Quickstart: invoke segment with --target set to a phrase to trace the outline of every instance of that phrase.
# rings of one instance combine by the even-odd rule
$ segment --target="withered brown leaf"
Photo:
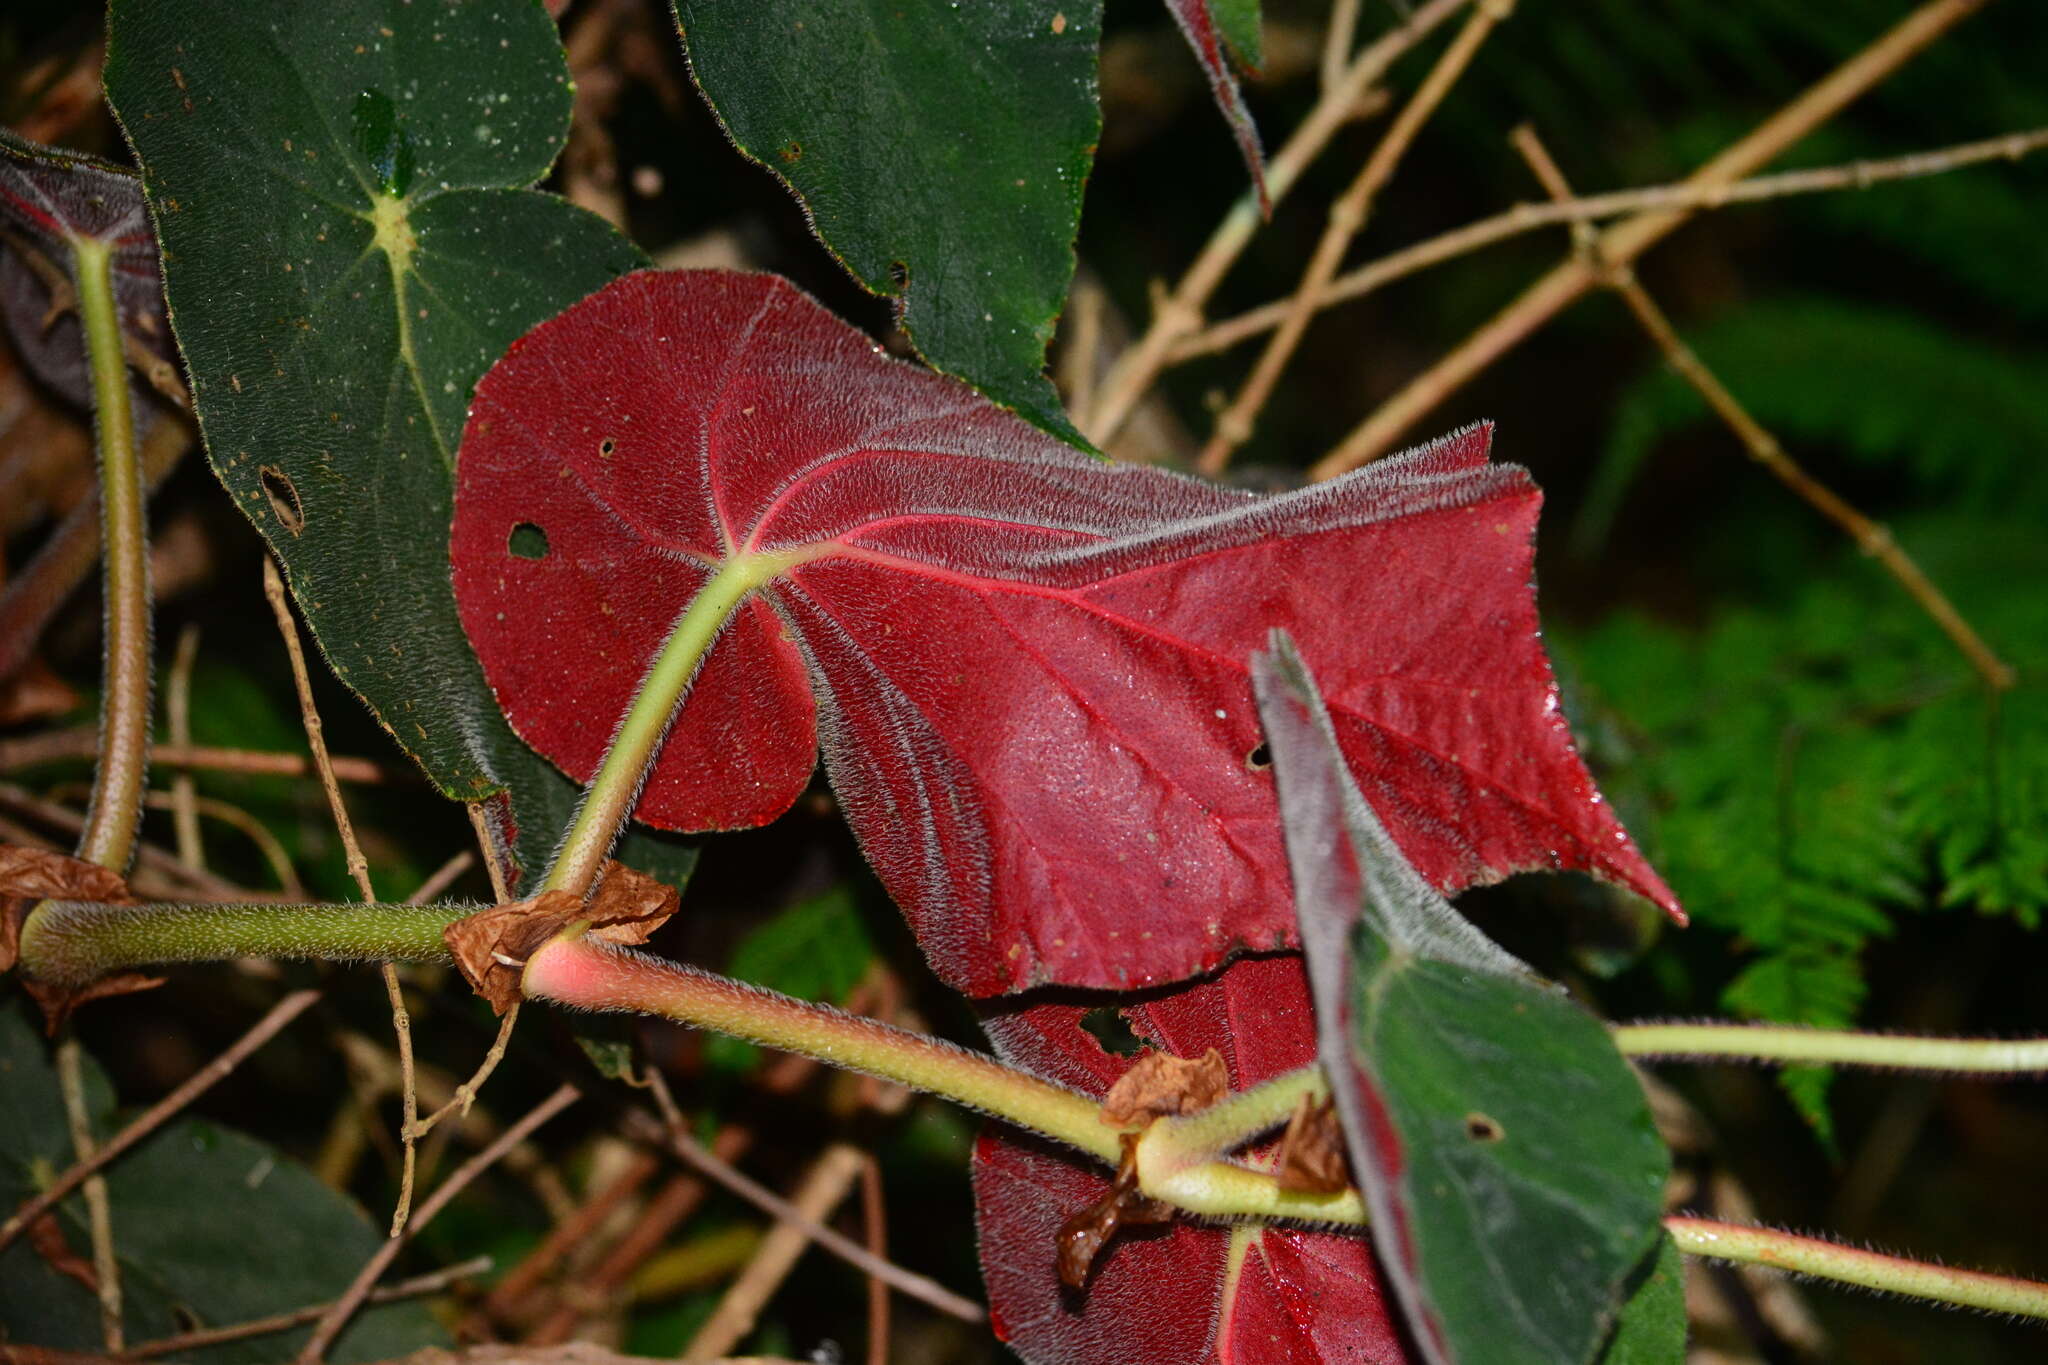
[[[642,944],[679,906],[679,892],[644,873],[611,860],[589,902],[571,892],[553,891],[522,901],[488,907],[444,927],[443,936],[458,966],[471,985],[501,1016],[522,997],[520,978],[527,958],[564,927],[579,920],[590,920],[592,935],[622,944]]]
[[[1185,1115],[1213,1105],[1228,1092],[1228,1068],[1219,1050],[1212,1048],[1195,1060],[1147,1050],[1112,1086],[1103,1099],[1101,1120],[1116,1126],[1141,1124],[1155,1117]]]
[[[1327,1195],[1348,1189],[1351,1183],[1343,1134],[1332,1097],[1326,1096],[1319,1101],[1303,1094],[1282,1137],[1276,1182],[1283,1191]]]
[[[1074,1214],[1062,1225],[1056,1240],[1058,1274],[1063,1284],[1076,1291],[1084,1289],[1091,1266],[1106,1244],[1122,1226],[1165,1223],[1173,1218],[1173,1207],[1139,1192],[1135,1156],[1136,1134],[1124,1135],[1123,1154],[1109,1190],[1098,1200]]]
[[[17,961],[22,920],[29,908],[41,900],[54,899],[129,904],[137,902],[124,879],[105,867],[56,852],[22,845],[0,843],[0,973],[10,969]]]

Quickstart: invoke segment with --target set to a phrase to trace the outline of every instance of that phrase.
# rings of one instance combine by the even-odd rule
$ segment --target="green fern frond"
[[[2048,449],[2048,355],[2013,352],[1952,334],[1925,318],[1824,298],[1761,300],[1696,331],[1689,340],[1701,358],[1764,426],[1801,457],[1839,452],[1866,464],[1896,468],[1912,477],[1916,489],[1971,506],[2048,508],[2048,485],[2040,452]],[[1574,548],[1583,554],[1603,542],[1630,488],[1662,441],[1679,431],[1715,420],[1696,392],[1661,364],[1624,393],[1573,535]],[[1741,447],[1728,435],[1731,459],[1742,459]]]

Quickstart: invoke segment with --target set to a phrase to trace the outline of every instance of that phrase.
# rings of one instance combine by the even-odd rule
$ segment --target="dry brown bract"
[[[1062,1283],[1077,1292],[1084,1287],[1094,1259],[1122,1225],[1164,1223],[1173,1218],[1172,1206],[1139,1193],[1135,1158],[1136,1134],[1123,1137],[1123,1156],[1109,1190],[1097,1201],[1071,1216],[1062,1226],[1057,1236],[1057,1269]],[[1220,1068],[1221,1058],[1212,1050],[1209,1056],[1218,1058]]]
[[[642,944],[679,906],[679,892],[643,873],[612,860],[588,903],[571,891],[551,891],[527,900],[490,907],[448,925],[442,935],[467,981],[501,1016],[521,998],[520,976],[529,956],[562,929],[579,920],[589,920],[592,935],[620,944]]]
[[[1211,1047],[1200,1059],[1186,1059],[1165,1053],[1149,1051],[1140,1056],[1109,1090],[1103,1101],[1101,1117],[1104,1122],[1119,1127],[1142,1124],[1155,1117],[1184,1115],[1212,1106],[1228,1092],[1229,1080],[1226,1063],[1218,1050]]]
[[[1300,1100],[1282,1138],[1277,1183],[1282,1190],[1314,1194],[1339,1193],[1350,1186],[1344,1139],[1334,1108],[1334,1099],[1326,1096],[1320,1102],[1305,1094]]]

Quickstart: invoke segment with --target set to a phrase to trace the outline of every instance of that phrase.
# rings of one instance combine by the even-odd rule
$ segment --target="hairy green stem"
[[[132,858],[141,815],[148,747],[151,678],[150,611],[143,481],[135,446],[126,359],[112,276],[112,245],[92,237],[71,238],[78,295],[78,309],[86,339],[95,403],[104,553],[104,668],[99,761],[78,856],[124,874]]]
[[[1652,1023],[1614,1026],[1610,1032],[1619,1050],[1630,1057],[1687,1060],[1725,1059],[1776,1064],[1848,1065],[1901,1070],[2005,1074],[2048,1073],[2048,1039],[1982,1040],[1903,1036],[1763,1025],[1696,1023]]]
[[[302,905],[252,903],[119,905],[53,901],[43,903],[23,925],[20,949],[21,965],[31,975],[58,985],[78,986],[109,971],[160,963],[216,961],[241,957],[274,957],[328,960],[450,962],[441,929],[477,910],[475,905],[347,903]]]
[[[1098,1101],[1005,1066],[993,1058],[881,1023],[592,940],[558,938],[540,948],[526,964],[523,985],[528,997],[597,1010],[651,1013],[928,1091],[1049,1136],[1112,1164],[1121,1157],[1120,1131],[1100,1121]]]
[[[1320,1063],[1313,1063],[1230,1095],[1215,1104],[1188,1115],[1161,1119],[1150,1127],[1142,1141],[1159,1159],[1184,1166],[1222,1155],[1286,1121],[1304,1095],[1319,1100],[1328,1095],[1329,1088]]]
[[[933,1093],[1072,1147],[1113,1166],[1122,1158],[1122,1132],[1101,1120],[1099,1101],[951,1044],[586,938],[551,940],[529,959],[522,982],[528,997],[590,1009],[652,1013]],[[1147,1185],[1140,1142],[1141,1190],[1197,1215],[1226,1218],[1272,1218],[1359,1225],[1366,1219],[1355,1191],[1332,1196],[1301,1195],[1281,1190],[1270,1173],[1223,1161],[1180,1162]]]
[[[1682,1252],[1716,1259],[1764,1265],[1795,1273],[1924,1300],[2048,1320],[2048,1284],[1914,1261],[1768,1228],[1724,1223],[1689,1217],[1666,1218],[1665,1226]]]
[[[676,623],[637,692],[563,840],[542,889],[586,893],[595,882],[609,852],[632,809],[687,690],[722,628],[752,591],[796,561],[794,555],[758,554],[738,556],[722,566],[694,597]]]

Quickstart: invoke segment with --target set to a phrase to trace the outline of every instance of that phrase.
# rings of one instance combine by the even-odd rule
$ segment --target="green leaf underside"
[[[164,253],[166,288],[213,468],[284,564],[297,600],[332,667],[447,794],[465,800],[511,788],[524,872],[537,874],[576,800],[576,787],[512,736],[458,626],[446,560],[454,455],[474,381],[523,332],[645,259],[599,218],[527,186],[548,170],[566,137],[572,91],[554,27],[539,7],[355,1],[280,9],[152,0],[113,7],[105,83],[138,154]],[[676,874],[672,856],[649,870]]]
[[[1455,1361],[1587,1361],[1613,1321],[1614,1299],[1588,1306],[1588,1291],[1607,1295],[1649,1251],[1669,1162],[1636,1081],[1598,1022],[1562,995],[1527,982],[1398,953],[1362,925],[1353,934],[1355,1060],[1391,1117],[1403,1150],[1402,1186],[1423,1286]]]
[[[1095,80],[1100,0],[1003,0],[966,5],[865,0],[822,6],[802,0],[675,0],[694,76],[740,151],[776,173],[801,197],[820,238],[867,289],[903,299],[903,326],[925,360],[1057,435],[1081,444],[1043,372],[1045,354],[1074,269],[1073,239],[1100,126]]]
[[[1613,1333],[1600,1356],[1600,1365],[1677,1365],[1685,1359],[1688,1327],[1684,1296],[1684,1267],[1675,1241],[1663,1235],[1654,1254],[1639,1271],[1639,1279],[1622,1308]]]
[[[327,1301],[337,1296],[384,1238],[361,1209],[275,1149],[199,1119],[172,1123],[113,1166],[107,1176],[112,1223],[122,1266],[125,1330],[131,1344],[202,1326],[228,1325]],[[42,1042],[16,1010],[0,1015],[0,1202],[11,1209],[72,1163],[71,1148],[56,1081]],[[7,1340],[97,1354],[101,1347],[98,1299],[78,1281],[55,1272],[23,1238],[0,1255],[0,1320]],[[338,1361],[378,1360],[450,1343],[422,1303],[370,1307],[357,1317],[328,1358]],[[173,1358],[215,1365],[259,1365],[291,1358],[310,1330],[303,1328],[180,1354]],[[104,1139],[116,1126],[112,1093],[99,1069],[87,1060],[87,1094],[97,1133]],[[91,1255],[82,1202],[76,1195],[55,1212],[69,1248],[82,1258]]]

